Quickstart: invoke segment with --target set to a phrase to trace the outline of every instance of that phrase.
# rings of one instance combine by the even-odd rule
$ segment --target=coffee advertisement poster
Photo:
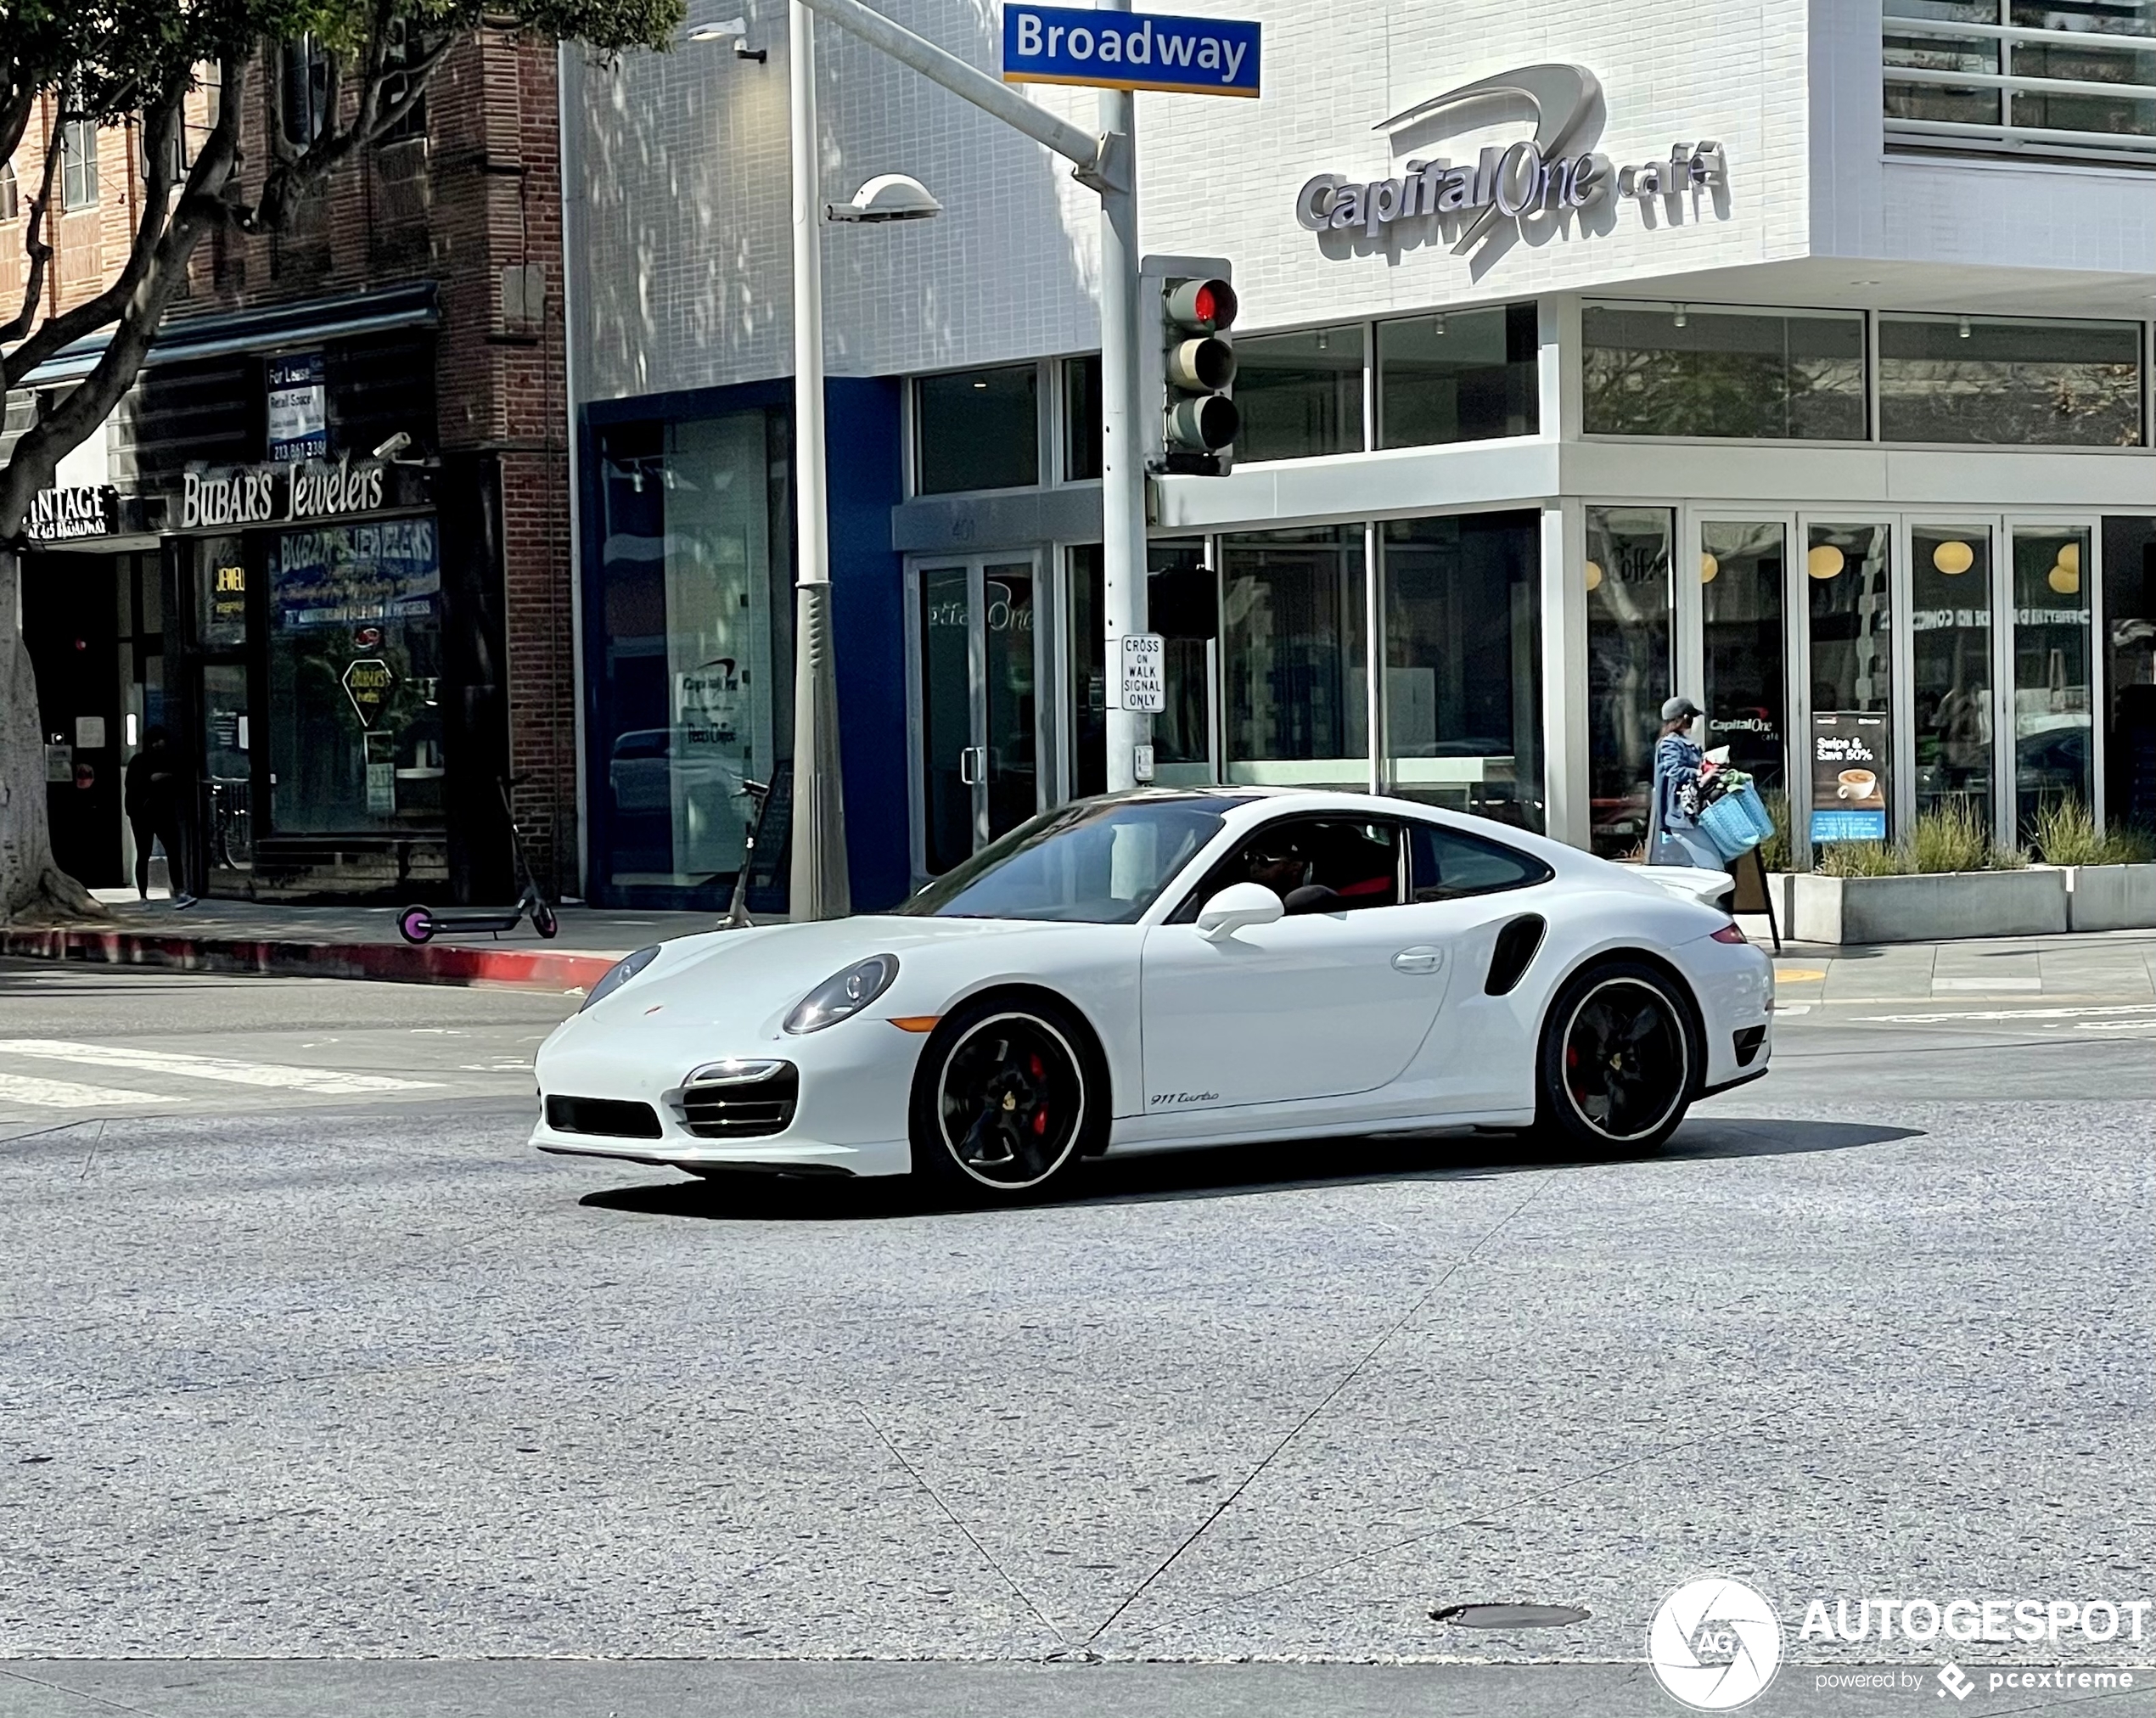
[[[1889,827],[1889,721],[1885,713],[1815,712],[1811,727],[1812,806],[1809,834],[1813,843],[1887,840]]]

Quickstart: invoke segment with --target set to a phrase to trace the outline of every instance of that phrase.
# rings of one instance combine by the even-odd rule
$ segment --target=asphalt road
[[[1748,1580],[1781,1612],[1792,1662],[1753,1711],[2036,1711],[2081,1698],[1932,1688],[1942,1652],[1795,1637],[1808,1601],[1877,1595],[2156,1600],[2156,1436],[2150,1378],[2156,1007],[2015,997],[1819,1006],[1782,1022],[1774,1075],[1709,1104],[1655,1157],[1567,1163],[1500,1137],[1337,1143],[1098,1165],[1065,1201],[1014,1214],[942,1211],[880,1185],[715,1184],[527,1151],[530,1047],[570,1000],[412,987],[61,970],[27,962],[0,971],[0,1715],[54,1712],[1678,1712],[1641,1665],[1646,1620],[1672,1587],[1709,1573]],[[2156,1689],[2156,1643],[1958,1647],[1961,1665],[2135,1665]],[[1432,1609],[1488,1600],[1585,1606],[1575,1626],[1492,1632],[1432,1620]],[[1819,1690],[1815,1676],[1886,1657],[1925,1671],[1904,1700]],[[63,1086],[128,1092],[126,1101],[50,1102]],[[2156,1710],[2140,1691],[2104,1698],[2104,1713]]]

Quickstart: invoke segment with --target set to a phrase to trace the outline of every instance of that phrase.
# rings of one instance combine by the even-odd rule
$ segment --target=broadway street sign
[[[1260,25],[1257,22],[1131,14],[1062,7],[1022,5],[1010,0],[1004,6],[1002,76],[1005,82],[1041,82],[1257,98],[1260,93]]]

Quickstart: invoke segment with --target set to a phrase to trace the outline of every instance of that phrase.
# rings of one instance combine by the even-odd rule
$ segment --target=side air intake
[[[1512,919],[1498,932],[1485,984],[1485,993],[1491,996],[1505,996],[1517,986],[1541,945],[1547,929],[1546,920],[1538,914],[1525,914]]]

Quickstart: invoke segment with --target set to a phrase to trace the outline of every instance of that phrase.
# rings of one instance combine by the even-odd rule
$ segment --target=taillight
[[[1711,934],[1712,940],[1726,944],[1745,944],[1749,940],[1738,924],[1733,920]]]

